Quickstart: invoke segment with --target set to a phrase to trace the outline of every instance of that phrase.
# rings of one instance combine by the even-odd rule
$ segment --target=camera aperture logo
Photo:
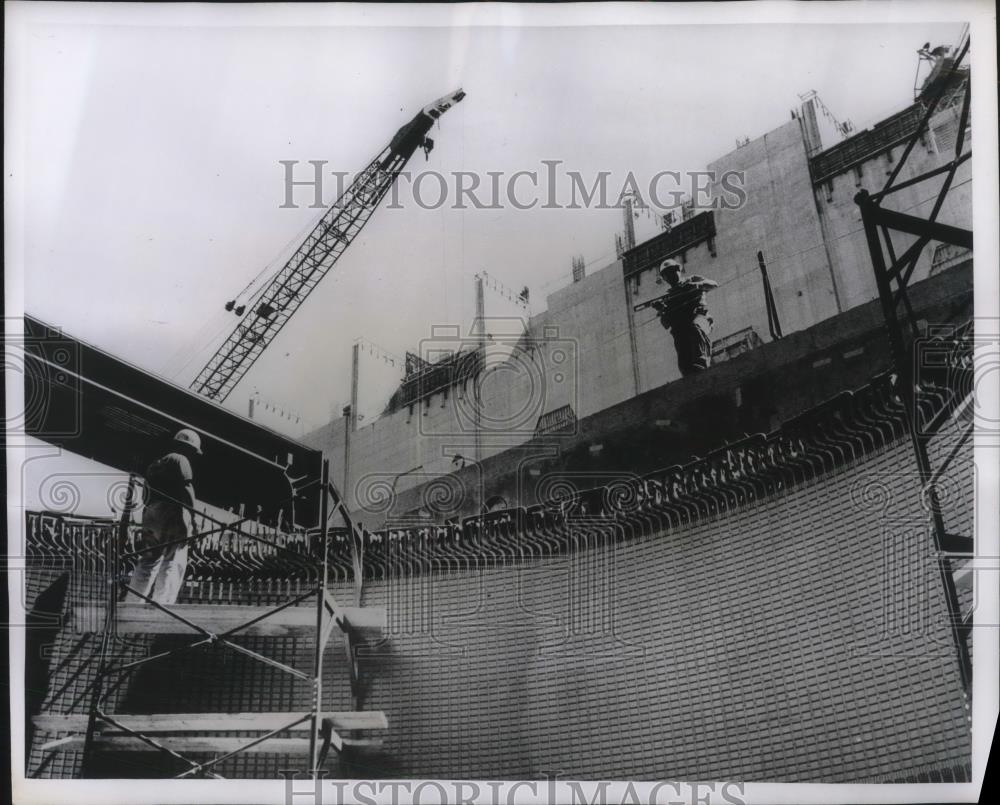
[[[81,434],[81,389],[78,371],[80,359],[78,343],[62,335],[59,331],[33,321],[17,319],[14,324],[24,333],[5,337],[4,368],[10,381],[16,383],[19,378],[23,386],[23,404],[19,410],[8,409],[4,417],[5,434],[8,446],[22,446],[30,444],[30,438],[49,439],[72,438]]]

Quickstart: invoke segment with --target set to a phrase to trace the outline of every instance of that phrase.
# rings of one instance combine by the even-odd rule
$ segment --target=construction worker
[[[708,369],[711,363],[711,335],[713,320],[709,315],[705,297],[708,291],[718,287],[715,281],[695,275],[688,277],[682,265],[677,260],[667,259],[662,262],[658,271],[661,278],[667,282],[670,288],[664,299],[656,307],[662,325],[672,333],[681,374],[685,376]]]
[[[146,485],[148,492],[142,519],[142,553],[139,557],[129,584],[132,590],[162,604],[174,604],[181,590],[187,564],[188,544],[176,542],[194,535],[196,531],[194,516],[196,502],[191,461],[202,454],[199,434],[189,429],[182,429],[174,436],[172,450],[151,464],[146,471]],[[125,601],[147,603],[138,595],[129,591]]]

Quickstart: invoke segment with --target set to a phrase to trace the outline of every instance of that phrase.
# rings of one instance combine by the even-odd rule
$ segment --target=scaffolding
[[[144,549],[125,550],[136,505],[138,478],[130,474],[126,500],[117,526],[107,537],[104,548],[108,583],[105,603],[75,608],[72,618],[77,632],[100,632],[98,663],[87,714],[47,715],[35,719],[36,726],[47,731],[72,733],[44,744],[43,751],[83,748],[83,769],[95,750],[162,752],[187,766],[176,778],[200,776],[222,779],[215,767],[246,751],[307,755],[309,773],[318,778],[331,748],[340,753],[347,747],[379,747],[382,739],[352,735],[387,730],[388,724],[384,712],[363,710],[358,660],[359,646],[385,632],[386,609],[361,606],[363,541],[329,475],[329,462],[324,459],[320,478],[304,479],[293,488],[293,498],[319,483],[322,491],[319,522],[314,532],[318,540],[318,556],[306,557],[282,544],[278,532],[272,540],[247,530],[245,516],[230,523],[199,513],[211,527],[183,538],[158,545],[157,549],[192,544],[227,531],[313,566],[308,590],[271,607],[221,604],[163,604],[132,588],[125,582],[127,563],[138,558]],[[234,651],[310,685],[311,707],[301,712],[128,714],[107,711],[110,697],[141,667],[209,644]],[[323,705],[323,666],[335,629],[343,634],[354,710],[349,712],[325,712]],[[330,580],[330,521],[336,514],[343,520],[350,543],[355,583],[355,606],[341,606],[327,587]],[[233,641],[241,636],[300,637],[312,638],[312,668],[306,672]],[[121,663],[111,650],[114,638],[127,635],[192,635],[196,638],[185,645]],[[212,754],[211,760],[198,762],[187,754]],[[123,594],[137,597],[145,603],[121,602]],[[231,732],[258,733],[249,738],[230,737]],[[305,733],[307,737],[278,737],[285,733]],[[299,606],[314,597],[314,607]]]
[[[972,669],[968,642],[972,624],[972,613],[962,618],[953,572],[953,562],[970,559],[975,548],[972,534],[952,534],[946,530],[936,488],[943,472],[972,432],[975,423],[969,422],[954,450],[936,468],[932,466],[928,449],[929,441],[949,418],[970,401],[957,395],[928,422],[923,421],[919,411],[923,387],[947,385],[956,373],[968,375],[958,387],[970,390],[973,367],[970,353],[971,322],[963,328],[939,333],[922,333],[908,296],[908,286],[924,249],[932,241],[972,250],[973,231],[942,223],[937,219],[960,166],[971,159],[972,149],[964,152],[971,100],[971,82],[966,72],[957,133],[951,158],[936,168],[896,182],[915,145],[922,140],[950,85],[944,82],[926,102],[920,122],[910,136],[902,155],[879,192],[870,193],[863,188],[855,197],[861,215],[888,335],[908,430],[919,469],[923,491],[932,515],[935,545],[940,561],[941,576],[950,610],[955,645],[966,691],[970,691]],[[897,192],[926,182],[937,177],[944,177],[927,218],[887,209],[883,204]],[[949,349],[943,367],[918,366],[919,348],[935,335]],[[890,233],[902,233],[916,238],[898,254]],[[952,65],[956,75],[968,53],[970,45],[967,37]],[[952,374],[941,384],[940,370]]]

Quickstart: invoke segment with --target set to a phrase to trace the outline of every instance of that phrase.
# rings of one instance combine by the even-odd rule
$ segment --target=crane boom
[[[425,107],[408,123],[399,129],[388,145],[379,152],[319,220],[314,228],[270,282],[254,305],[242,315],[239,323],[189,386],[195,391],[220,403],[225,399],[361,231],[418,147],[428,150],[434,145],[426,136],[434,122],[450,108],[462,100],[466,94],[460,89]]]

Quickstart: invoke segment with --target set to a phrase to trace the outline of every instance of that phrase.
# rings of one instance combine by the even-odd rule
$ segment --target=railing
[[[819,184],[906,141],[912,137],[920,125],[925,107],[920,103],[916,103],[887,119],[818,154],[809,160],[813,184]]]
[[[539,416],[535,429],[535,437],[539,436],[563,433],[571,433],[576,431],[578,421],[574,410],[571,405],[567,404]]]
[[[713,362],[721,362],[735,357],[746,352],[752,351],[764,343],[753,327],[749,326],[715,341],[712,346],[712,356]]]
[[[414,404],[437,392],[472,379],[482,371],[484,358],[481,350],[468,350],[459,352],[432,364],[427,365],[406,378],[391,398],[385,409],[384,413],[388,414]]]
[[[906,435],[905,417],[893,378],[884,374],[856,392],[845,392],[788,422],[773,433],[753,435],[685,465],[666,468],[647,475],[591,489],[565,491],[527,508],[515,508],[440,524],[392,527],[360,533],[365,577],[371,579],[438,570],[459,570],[515,563],[573,551],[579,540],[580,526],[611,530],[624,540],[664,532],[731,511],[803,484],[893,443]],[[297,559],[316,558],[320,543],[315,530],[282,536],[280,551],[253,548],[225,528],[189,556],[189,579],[310,579]],[[34,555],[53,557],[72,547],[62,534],[78,527],[72,518],[62,518],[61,525],[48,514],[29,514],[29,546]],[[328,532],[330,581],[348,582],[356,577],[347,529]],[[959,403],[953,390],[944,386],[924,388],[916,414],[930,428]],[[945,373],[941,381],[963,382],[960,373]],[[964,351],[956,348],[954,363],[964,367]],[[93,529],[108,529],[106,521]]]
[[[636,246],[623,254],[623,273],[626,280],[642,271],[655,267],[663,260],[683,252],[705,241],[713,242],[716,233],[716,229],[713,210],[708,210],[698,214],[667,231]]]

